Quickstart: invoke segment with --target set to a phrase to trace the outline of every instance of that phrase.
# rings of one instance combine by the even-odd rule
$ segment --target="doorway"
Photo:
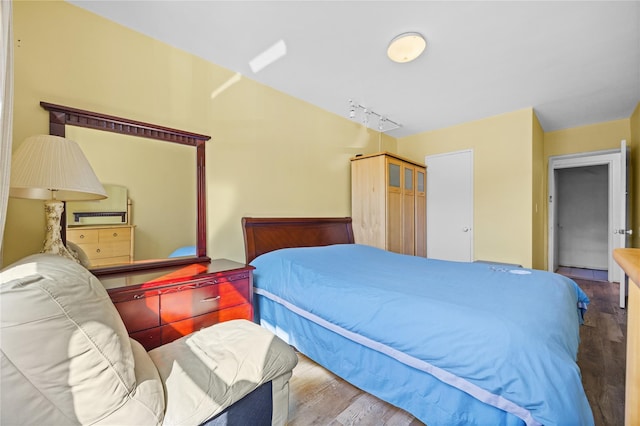
[[[608,165],[600,164],[598,165],[570,167],[555,170],[557,212],[556,220],[558,263],[557,272],[571,277],[602,281],[608,281],[608,220],[609,194]]]
[[[625,247],[626,213],[626,144],[623,140],[621,150],[613,150],[552,157],[549,160],[549,242],[548,246],[549,270],[555,272],[564,263],[573,263],[584,266],[606,269],[608,282],[619,282],[624,275],[611,256],[613,248]],[[597,192],[596,198],[577,199],[580,192],[586,193],[590,196]],[[579,179],[587,179],[590,185],[596,185],[599,190],[584,184],[574,184]],[[584,218],[581,210],[591,210]],[[604,225],[606,219],[606,230]]]

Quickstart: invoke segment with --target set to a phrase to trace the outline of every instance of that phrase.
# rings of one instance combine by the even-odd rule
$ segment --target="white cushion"
[[[54,255],[39,254],[27,257],[0,272],[1,331],[0,336],[2,378],[0,391],[2,395],[0,424],[119,424],[125,423],[146,424],[161,424],[163,417],[164,405],[162,384],[154,365],[148,355],[136,342],[132,344],[120,317],[103,286],[89,271],[73,261]]]

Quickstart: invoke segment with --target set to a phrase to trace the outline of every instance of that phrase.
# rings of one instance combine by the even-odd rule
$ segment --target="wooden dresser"
[[[120,314],[131,337],[138,341],[149,350],[205,327],[221,322],[236,319],[253,320],[252,296],[253,292],[253,271],[254,267],[224,259],[216,259],[207,264],[192,264],[187,266],[155,269],[138,272],[100,276],[100,280],[105,287]]]
[[[91,267],[105,266],[115,264],[129,263],[133,260],[134,240],[134,226],[130,225],[101,225],[99,226],[91,226],[69,227],[66,231],[66,238],[83,250],[89,262]]]

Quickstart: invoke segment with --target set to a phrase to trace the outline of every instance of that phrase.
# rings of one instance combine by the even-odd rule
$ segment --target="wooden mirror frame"
[[[155,268],[206,262],[210,262],[210,258],[206,254],[206,205],[205,142],[210,139],[210,136],[173,129],[156,125],[79,109],[44,102],[40,102],[41,107],[49,112],[49,134],[57,136],[65,137],[66,125],[69,125],[158,140],[166,142],[182,144],[195,147],[196,151],[196,190],[197,206],[196,255],[192,257],[187,257],[101,267],[90,269],[95,276],[143,270]],[[66,241],[66,227],[63,223],[62,228],[63,241]]]

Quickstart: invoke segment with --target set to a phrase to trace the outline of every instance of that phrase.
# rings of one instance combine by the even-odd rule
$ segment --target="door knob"
[[[467,232],[471,230],[470,229],[469,227],[463,227],[463,232]]]

